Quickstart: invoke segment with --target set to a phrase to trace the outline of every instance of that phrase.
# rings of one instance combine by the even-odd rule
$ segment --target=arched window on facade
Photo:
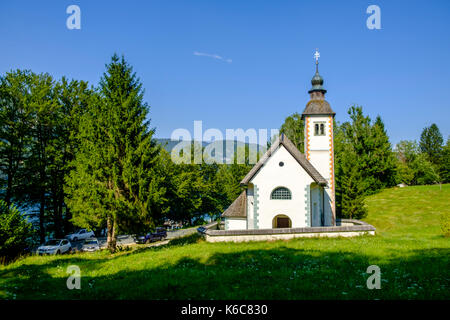
[[[292,196],[290,190],[284,187],[279,187],[275,189],[274,189],[271,194],[271,199],[278,200],[288,200],[292,199]]]

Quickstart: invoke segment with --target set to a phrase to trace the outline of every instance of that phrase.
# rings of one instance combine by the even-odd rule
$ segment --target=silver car
[[[69,241],[73,241],[75,242],[79,240],[82,240],[95,237],[94,233],[93,231],[89,231],[85,229],[81,229],[76,232],[72,234],[66,235],[66,237]]]
[[[99,243],[97,239],[95,238],[91,238],[85,240],[82,246],[81,251],[90,252],[96,251],[100,249]]]
[[[39,255],[48,254],[61,254],[67,252],[71,252],[71,243],[66,239],[52,239],[47,241],[44,245],[38,247],[37,252]]]

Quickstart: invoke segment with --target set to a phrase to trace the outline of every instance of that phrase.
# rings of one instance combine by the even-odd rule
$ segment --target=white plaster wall
[[[306,196],[306,187],[314,181],[309,175],[286,149],[281,145],[272,155],[251,181],[257,189],[255,199],[258,210],[258,229],[272,228],[272,221],[275,216],[281,214],[288,216],[292,222],[292,228],[303,227],[309,226],[307,223]],[[292,196],[292,200],[270,200],[271,192],[277,187],[287,187],[291,192]],[[280,161],[284,162],[284,166],[279,166]]]
[[[317,116],[311,115],[313,116],[307,116],[309,119],[308,124],[310,145],[310,149],[311,151],[318,150],[318,151],[323,150],[329,150],[329,116]],[[314,123],[316,122],[324,122],[325,124],[325,135],[323,136],[315,136],[314,133]]]
[[[316,169],[327,181],[330,179],[331,174],[330,165],[331,159],[329,152],[329,150],[325,151],[311,151],[310,154],[310,162]]]
[[[247,220],[244,218],[226,218],[225,221],[225,229],[228,230],[243,230],[247,229]]]

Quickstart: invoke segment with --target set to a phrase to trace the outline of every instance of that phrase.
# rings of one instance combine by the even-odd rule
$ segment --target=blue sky
[[[309,98],[307,93],[314,70],[313,54],[316,47],[321,51],[320,73],[324,77],[328,100],[341,122],[348,119],[346,111],[353,104],[362,105],[365,113],[374,118],[379,114],[383,119],[393,144],[402,139],[419,139],[421,130],[432,123],[437,124],[446,139],[450,134],[450,1],[156,1],[16,1],[0,3],[0,74],[17,68],[49,73],[57,78],[65,75],[71,78],[87,80],[96,86],[113,52],[124,54],[140,78],[146,90],[145,99],[151,106],[152,125],[156,127],[156,136],[160,138],[170,137],[173,130],[184,127],[193,133],[193,120],[202,120],[204,129],[217,128],[225,132],[225,128],[279,128],[287,116],[295,112],[301,113]],[[67,8],[72,3],[81,8],[81,30],[70,30],[66,28]],[[366,8],[373,3],[381,8],[381,30],[368,30]],[[222,59],[193,53],[219,55]]]

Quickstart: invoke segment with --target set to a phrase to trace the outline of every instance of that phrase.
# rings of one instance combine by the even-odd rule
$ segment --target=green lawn
[[[141,247],[111,255],[106,252],[45,257],[32,256],[6,266],[0,266],[0,298],[5,299],[226,299],[450,299],[450,239],[443,237],[439,225],[440,215],[450,211],[450,185],[443,185],[441,191],[438,185],[388,189],[367,199],[369,214],[365,221],[377,227],[377,235],[346,239],[301,239],[286,241],[239,243],[207,243],[194,236],[163,247],[147,248]],[[70,265],[78,265],[81,270],[81,290],[68,290],[66,286],[66,268]],[[366,270],[369,265],[378,265],[381,269],[381,290],[369,290],[366,286],[367,275]]]

